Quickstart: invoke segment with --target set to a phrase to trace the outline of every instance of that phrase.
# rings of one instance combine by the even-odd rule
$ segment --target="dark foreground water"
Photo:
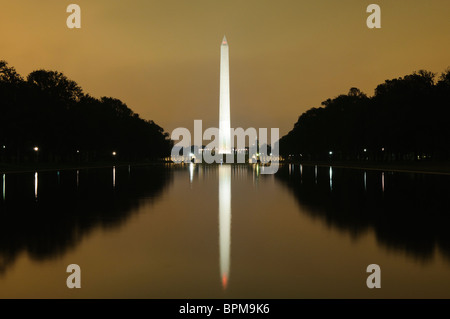
[[[259,166],[241,165],[204,166],[191,164],[183,166],[122,167],[0,175],[0,298],[361,298],[450,298],[450,176],[358,170],[292,165],[283,166],[277,175],[261,175]],[[78,264],[81,268],[81,289],[69,289],[66,285],[68,264]],[[378,264],[381,268],[381,289],[369,289],[366,284],[368,264]]]

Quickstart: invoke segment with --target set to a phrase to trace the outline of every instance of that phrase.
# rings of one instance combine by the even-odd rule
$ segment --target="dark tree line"
[[[280,139],[280,152],[286,159],[299,160],[382,160],[386,161],[403,160],[450,160],[450,68],[438,77],[433,73],[422,70],[406,76],[386,81],[376,87],[374,97],[369,97],[356,88],[351,88],[347,95],[342,95],[322,102],[323,107],[311,109],[301,115],[291,131]]]
[[[47,162],[111,160],[114,152],[117,159],[134,161],[161,158],[170,154],[171,144],[168,133],[155,123],[141,118],[118,99],[107,97],[97,99],[83,92],[82,88],[63,74],[55,71],[39,70],[34,71],[25,79],[4,61],[0,61],[0,161],[9,162],[43,161]]]

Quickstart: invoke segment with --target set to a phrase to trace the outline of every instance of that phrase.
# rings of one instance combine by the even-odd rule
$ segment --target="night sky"
[[[2,16],[0,20],[0,59],[5,60],[24,77],[34,70],[43,68],[62,72],[94,97],[109,96],[119,98],[143,118],[153,120],[169,132],[178,126],[192,128],[194,119],[203,119],[205,127],[218,126],[220,43],[225,34],[230,45],[231,127],[279,127],[281,136],[290,130],[300,114],[310,108],[319,106],[322,101],[348,92],[350,87],[357,87],[371,97],[377,84],[385,80],[406,75],[422,68],[439,74],[450,66],[450,0],[398,0],[394,1],[328,0],[313,1],[283,0],[277,1],[249,0],[233,1],[197,0],[133,1],[101,0],[51,1],[1,0]],[[380,4],[382,28],[370,30],[366,25],[366,7],[372,3]],[[71,2],[80,5],[82,16],[82,29],[68,29],[66,8]]]

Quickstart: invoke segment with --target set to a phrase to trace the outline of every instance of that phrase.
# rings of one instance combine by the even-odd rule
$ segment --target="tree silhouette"
[[[17,72],[4,61],[0,61],[0,146],[0,160],[4,162],[23,162],[32,161],[35,157],[33,147],[38,145],[40,161],[61,162],[111,160],[112,152],[116,152],[117,159],[138,161],[158,159],[169,155],[172,144],[166,132],[152,121],[142,119],[120,100],[112,97],[104,97],[97,99],[83,92],[82,88],[74,81],[69,79],[62,72],[43,70],[37,70],[30,73],[25,81]]]
[[[17,84],[23,81],[23,78],[16,72],[15,68],[12,67],[8,67],[8,63],[4,60],[0,60],[0,82],[4,83]]]
[[[351,88],[348,94],[324,101],[321,108],[312,108],[301,115],[291,131],[280,139],[280,152],[284,157],[294,159],[324,160],[328,159],[343,160],[448,160],[450,147],[450,68],[440,75],[438,82],[434,73],[422,70],[406,76],[386,81],[376,87],[374,96],[369,98],[357,88]]]

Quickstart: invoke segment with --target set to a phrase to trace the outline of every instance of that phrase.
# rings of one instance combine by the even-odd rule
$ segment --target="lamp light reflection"
[[[6,196],[6,176],[7,175],[3,174],[2,181],[2,186],[3,200],[5,200]]]
[[[315,165],[315,182],[317,185],[317,169],[318,171],[317,165]]]
[[[332,191],[332,177],[333,175],[332,168],[330,165],[329,174],[329,179],[330,191]]]
[[[192,163],[190,163],[189,167],[189,171],[190,183],[194,182],[193,181],[194,171],[195,165]]]
[[[302,170],[303,168],[301,163],[300,166],[300,174],[301,184],[302,182]]]
[[[38,174],[36,171],[34,177],[35,194],[35,198],[37,201],[38,191]]]
[[[115,188],[116,184],[116,177],[115,179],[116,175],[116,169],[114,165],[113,167],[113,174],[112,172],[113,176],[113,188]]]
[[[364,175],[364,188],[366,192],[367,190],[367,173],[365,170]]]

